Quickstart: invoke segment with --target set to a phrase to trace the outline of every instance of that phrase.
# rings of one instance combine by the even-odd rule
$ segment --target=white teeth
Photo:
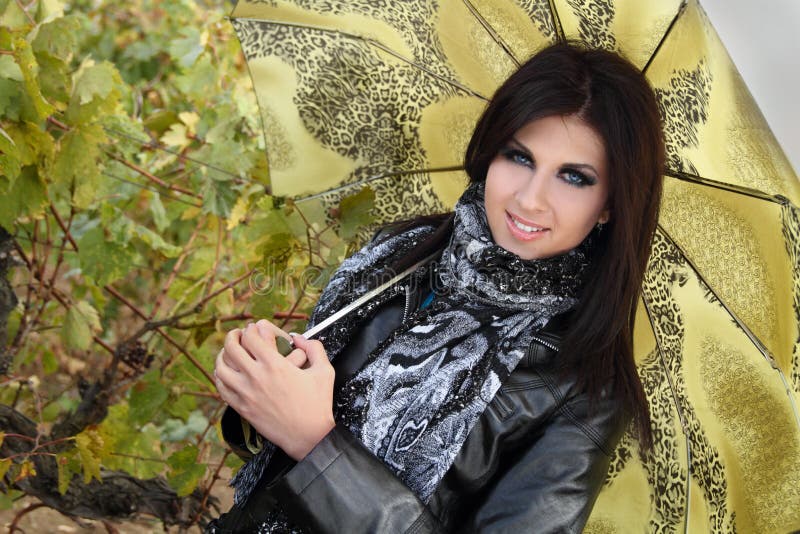
[[[545,230],[542,228],[537,228],[525,225],[515,219],[512,218],[512,221],[517,228],[526,232],[539,232]]]

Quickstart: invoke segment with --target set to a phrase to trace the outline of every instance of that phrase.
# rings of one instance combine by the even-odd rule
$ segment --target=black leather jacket
[[[520,532],[581,532],[606,475],[610,456],[627,421],[618,405],[608,399],[590,405],[585,394],[575,392],[574,377],[553,365],[560,339],[552,324],[538,334],[525,357],[507,379],[472,430],[454,462],[428,503],[424,504],[378,459],[374,456],[347,430],[337,426],[298,464],[283,455],[276,456],[255,491],[243,507],[235,507],[218,520],[216,532],[257,532],[261,519],[277,500],[291,518],[311,532],[340,533]],[[336,360],[336,388],[360,368],[369,352],[402,322],[409,310],[419,306],[423,291],[392,299],[363,327],[357,338]],[[234,450],[245,459],[249,454],[244,446],[239,416],[229,407],[222,421],[223,435]]]

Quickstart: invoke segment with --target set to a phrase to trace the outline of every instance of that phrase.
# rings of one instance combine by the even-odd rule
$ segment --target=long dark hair
[[[496,92],[477,123],[465,155],[465,169],[472,182],[484,181],[490,163],[517,131],[530,122],[544,117],[575,115],[598,133],[605,143],[610,187],[608,205],[611,215],[602,232],[594,234],[593,267],[579,303],[572,315],[563,339],[561,354],[579,374],[579,386],[597,400],[610,383],[612,395],[619,399],[633,417],[640,444],[647,450],[652,440],[647,402],[635,366],[633,352],[633,325],[652,239],[656,228],[662,185],[664,146],[660,117],[654,93],[644,77],[634,65],[613,52],[586,48],[574,42],[561,42],[542,49],[512,74]],[[426,220],[440,222],[439,229],[411,256],[420,257],[443,244],[452,224],[452,218],[440,216]]]

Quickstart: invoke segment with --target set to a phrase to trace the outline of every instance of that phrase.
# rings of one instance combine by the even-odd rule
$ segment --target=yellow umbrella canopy
[[[643,70],[656,91],[665,127],[668,158],[660,223],[643,290],[635,343],[638,364],[651,407],[655,440],[653,453],[643,458],[630,435],[621,441],[586,532],[699,531],[787,532],[800,529],[800,419],[796,410],[800,393],[800,209],[800,183],[699,4],[693,0],[422,0],[379,2],[370,0],[239,1],[231,16],[247,57],[262,112],[274,194],[330,204],[368,184],[375,192],[380,221],[449,210],[466,186],[461,160],[475,121],[496,87],[533,52],[556,39],[569,38],[621,52]]]

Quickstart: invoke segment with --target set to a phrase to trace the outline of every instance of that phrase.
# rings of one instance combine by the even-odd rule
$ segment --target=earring
[[[596,227],[595,226],[598,235],[601,234],[602,231],[604,227],[604,223],[597,222]]]

